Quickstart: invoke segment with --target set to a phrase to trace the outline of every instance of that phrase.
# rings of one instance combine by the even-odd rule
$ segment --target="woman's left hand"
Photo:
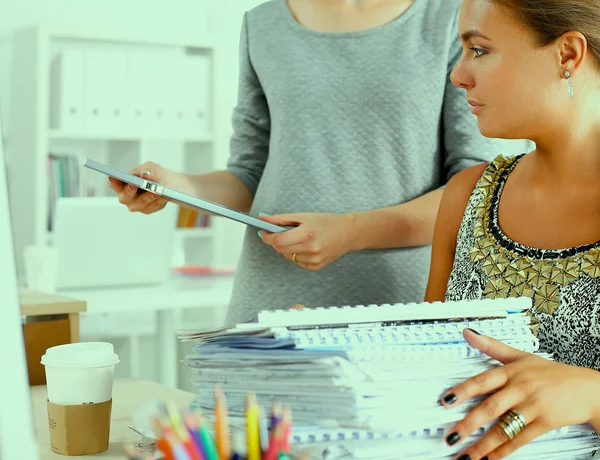
[[[474,397],[494,393],[473,409],[449,431],[446,440],[452,446],[483,426],[503,416],[507,411],[512,410],[524,418],[525,429],[511,441],[499,426],[495,425],[479,440],[456,457],[460,460],[500,459],[545,433],[561,427],[591,422],[600,416],[600,372],[590,369],[553,362],[536,355],[520,351],[489,337],[465,329],[464,337],[472,346],[505,365],[484,372],[447,391],[440,401],[445,407],[454,407]]]
[[[287,259],[308,270],[315,271],[319,270],[351,251],[351,245],[352,237],[350,228],[352,219],[349,214],[309,213],[294,213],[269,216],[262,214],[258,215],[260,219],[276,225],[287,226],[293,226],[297,228],[281,233],[270,233],[263,230],[259,232],[264,242],[270,245]]]

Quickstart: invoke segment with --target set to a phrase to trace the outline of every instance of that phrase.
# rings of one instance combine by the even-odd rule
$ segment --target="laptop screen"
[[[34,460],[39,458],[34,429],[21,321],[10,211],[9,205],[6,162],[3,145],[2,130],[0,119],[0,333],[2,348],[2,357],[0,361],[0,372],[3,376],[0,394],[0,460]]]

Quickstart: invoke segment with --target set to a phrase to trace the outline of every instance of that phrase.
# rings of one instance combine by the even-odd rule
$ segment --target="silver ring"
[[[509,410],[499,419],[497,424],[507,437],[510,442],[517,436],[523,432],[526,426],[526,422],[523,416],[513,410]]]
[[[142,171],[142,175],[151,176],[151,173],[147,171],[143,172]]]

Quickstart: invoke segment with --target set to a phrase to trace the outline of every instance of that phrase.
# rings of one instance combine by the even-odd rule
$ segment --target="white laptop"
[[[176,228],[178,207],[170,204],[160,212],[149,215],[129,212],[126,206],[120,204],[115,195],[110,197],[78,198],[62,198],[57,201],[52,244],[58,251],[58,261],[56,285],[58,290],[105,287],[128,286],[155,284],[166,281],[169,276],[172,262],[174,236]]]
[[[5,162],[2,139],[2,131],[0,125],[0,255],[0,333],[3,348],[2,369],[2,385],[0,393],[0,460],[34,460],[40,458],[35,437],[28,379],[27,375],[17,282],[7,184]]]

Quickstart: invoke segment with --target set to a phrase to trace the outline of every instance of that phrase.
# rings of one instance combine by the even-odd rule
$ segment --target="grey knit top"
[[[323,33],[308,29],[295,20],[284,0],[270,0],[245,13],[240,40],[240,73],[238,99],[233,115],[233,132],[228,170],[237,175],[254,195],[251,215],[303,212],[342,213],[386,207],[406,202],[444,185],[452,175],[479,162],[489,162],[507,146],[485,138],[478,133],[476,117],[470,113],[464,91],[452,86],[448,76],[462,51],[457,32],[458,0],[418,0],[401,16],[388,24],[368,30],[348,33]],[[308,307],[422,301],[430,263],[430,247],[351,252],[318,272],[308,271],[287,260],[259,238],[256,229],[247,227],[227,319],[229,323],[250,320],[259,310],[285,308],[300,302]]]

